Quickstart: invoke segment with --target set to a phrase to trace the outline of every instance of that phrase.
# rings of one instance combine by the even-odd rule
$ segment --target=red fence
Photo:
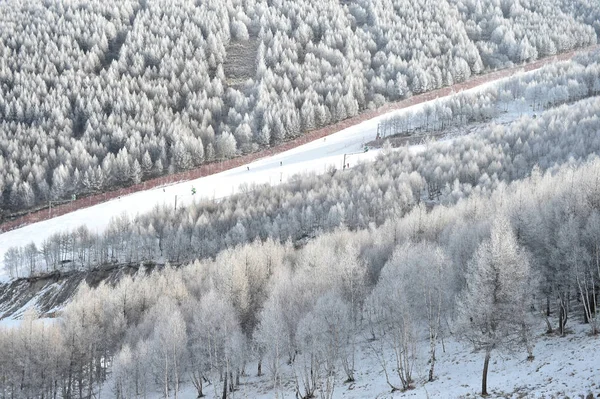
[[[294,148],[304,144],[327,136],[362,122],[384,114],[393,110],[397,110],[449,95],[455,92],[473,88],[482,84],[513,75],[520,71],[531,71],[553,62],[571,59],[577,52],[598,49],[600,45],[595,45],[585,49],[575,50],[555,56],[544,58],[528,64],[476,76],[462,83],[417,95],[401,101],[387,104],[375,110],[367,110],[356,116],[323,128],[309,132],[297,138],[270,148],[224,161],[205,164],[195,169],[184,172],[148,180],[142,183],[125,188],[86,197],[64,204],[53,207],[51,212],[47,209],[42,209],[0,224],[0,233],[59,216],[84,208],[108,201],[112,199],[148,189],[207,176],[247,164],[260,158],[268,157]]]

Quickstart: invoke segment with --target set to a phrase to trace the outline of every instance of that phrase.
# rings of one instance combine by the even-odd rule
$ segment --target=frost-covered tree
[[[529,312],[533,289],[530,284],[529,258],[519,246],[509,222],[506,218],[500,217],[493,222],[489,239],[483,242],[479,247],[468,267],[465,288],[458,301],[458,324],[461,337],[470,342],[478,349],[483,350],[485,354],[482,381],[482,395],[487,395],[487,375],[492,351],[526,347],[531,357],[532,338]]]
[[[399,274],[400,284],[399,289],[405,292],[415,321],[420,321],[427,328],[429,340],[430,351],[428,380],[433,382],[438,342],[443,333],[444,320],[452,308],[452,293],[456,292],[455,277],[451,268],[451,261],[442,248],[425,242],[417,244],[406,244],[396,249],[389,263],[385,266],[384,273],[388,273],[392,270]]]

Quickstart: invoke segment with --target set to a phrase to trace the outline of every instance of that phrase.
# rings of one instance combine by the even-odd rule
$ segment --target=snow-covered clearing
[[[286,182],[294,175],[306,173],[324,173],[329,167],[342,168],[345,154],[352,154],[346,156],[346,162],[351,168],[359,162],[374,161],[380,150],[374,148],[364,153],[364,145],[376,138],[378,122],[391,116],[418,110],[428,103],[422,103],[400,110],[396,110],[361,123],[326,137],[273,156],[257,160],[249,164],[214,175],[139,192],[54,218],[0,234],[0,281],[6,281],[7,277],[3,266],[4,254],[9,248],[33,242],[38,246],[47,238],[53,234],[72,230],[84,224],[92,231],[101,233],[107,226],[111,218],[125,213],[132,217],[150,211],[156,206],[184,206],[200,198],[217,199],[239,192],[242,185],[263,184],[275,185]],[[479,92],[510,78],[503,78],[493,82],[487,82],[465,92]],[[502,115],[502,124],[516,119],[521,115],[521,111],[515,111]],[[422,151],[425,147],[418,145],[413,147],[415,151]],[[192,196],[192,188],[196,188],[196,194]]]

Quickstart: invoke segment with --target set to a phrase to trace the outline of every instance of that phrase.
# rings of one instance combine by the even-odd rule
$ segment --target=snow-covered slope
[[[281,184],[297,174],[312,172],[323,173],[330,166],[342,169],[344,158],[351,168],[356,163],[375,159],[379,151],[374,149],[364,153],[364,144],[375,139],[379,121],[394,113],[407,112],[405,108],[364,122],[324,138],[306,144],[271,157],[260,159],[245,166],[236,168],[214,175],[136,193],[64,215],[7,232],[0,235],[0,267],[3,266],[4,253],[11,247],[25,244],[32,241],[39,244],[52,234],[73,229],[85,224],[92,231],[102,232],[112,217],[126,213],[133,216],[149,211],[155,206],[165,204],[174,207],[176,196],[178,207],[202,198],[217,199],[236,193],[242,184]],[[196,188],[196,194],[192,196],[192,187]],[[345,158],[343,154],[352,154]]]
[[[375,159],[380,150],[374,149],[364,152],[364,145],[376,138],[377,128],[380,121],[393,115],[414,111],[425,106],[426,102],[407,108],[390,112],[348,128],[324,138],[306,144],[282,153],[255,161],[247,165],[229,170],[215,175],[139,192],[54,218],[0,234],[0,282],[7,279],[3,266],[4,254],[12,246],[21,246],[33,241],[38,246],[49,236],[58,232],[70,231],[84,224],[92,231],[101,233],[106,227],[112,217],[126,213],[132,217],[149,211],[157,205],[183,206],[201,198],[216,199],[231,195],[239,191],[242,184],[279,184],[286,181],[295,175],[309,172],[324,173],[329,167],[342,168],[345,159],[350,168],[358,162],[370,161]],[[504,78],[493,82],[488,82],[467,91],[472,92],[482,91],[493,85],[500,84],[508,78]],[[507,123],[507,118],[514,120],[520,115],[519,111],[503,116],[501,123]],[[415,146],[415,151],[423,150],[422,146]],[[192,196],[192,188],[196,188],[196,194]]]
[[[3,261],[4,254],[8,248],[34,241],[37,245],[53,233],[70,230],[84,224],[91,230],[100,232],[107,226],[111,217],[126,213],[132,216],[149,211],[155,206],[165,204],[175,207],[175,199],[177,195],[177,207],[182,206],[200,198],[217,199],[237,192],[241,184],[278,184],[286,181],[295,174],[309,172],[323,172],[331,165],[341,169],[345,153],[360,153],[346,158],[351,167],[359,161],[371,160],[377,155],[377,151],[363,152],[363,144],[375,138],[379,118],[375,118],[330,136],[271,157],[258,160],[245,166],[233,169],[214,175],[136,193],[48,220],[26,226],[0,235],[0,266]],[[192,187],[196,187],[196,194],[192,195]]]
[[[536,342],[533,361],[528,361],[526,352],[509,354],[494,351],[491,358],[488,377],[488,398],[587,398],[590,393],[596,398],[600,395],[600,336],[590,337],[588,328],[577,320],[573,325],[573,330],[565,337],[538,334]],[[366,342],[362,342],[356,358],[356,382],[345,383],[342,371],[336,379],[332,397],[351,399],[374,398],[437,398],[444,399],[480,397],[484,353],[473,351],[472,347],[450,337],[445,340],[444,351],[440,343],[438,350],[438,360],[436,364],[436,379],[432,382],[426,382],[429,366],[423,360],[428,358],[426,338],[419,343],[421,355],[414,372],[415,388],[404,392],[399,391],[393,392],[387,383],[380,364]],[[281,386],[274,388],[268,372],[261,377],[256,377],[256,363],[247,365],[247,375],[230,398],[281,399],[295,399],[294,372],[291,366],[285,366]],[[205,395],[209,398],[219,398],[221,393],[221,385],[205,385]],[[186,382],[179,396],[183,398],[193,398],[197,395],[193,386]],[[391,383],[399,385],[399,380],[392,369],[393,354],[390,350],[388,369]],[[111,379],[106,382],[106,398],[111,397]],[[155,393],[149,397],[158,399],[161,394]],[[544,326],[540,324],[537,332],[544,332]],[[315,397],[323,397],[318,390]]]

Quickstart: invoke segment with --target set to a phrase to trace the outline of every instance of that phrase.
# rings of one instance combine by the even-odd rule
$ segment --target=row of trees
[[[30,312],[18,328],[0,330],[0,388],[4,395],[14,397],[51,396],[88,397],[109,391],[119,398],[142,397],[156,391],[164,397],[177,397],[182,385],[194,386],[198,393],[226,397],[248,373],[262,375],[261,384],[279,394],[293,390],[299,397],[331,397],[340,381],[360,378],[361,363],[356,360],[357,348],[367,348],[385,375],[391,389],[409,389],[422,378],[436,379],[435,361],[444,355],[438,348],[440,338],[451,336],[468,341],[485,353],[485,371],[494,350],[519,349],[525,358],[534,356],[535,334],[542,331],[544,318],[548,327],[563,334],[575,308],[582,311],[581,320],[589,323],[591,333],[597,333],[597,288],[600,277],[597,263],[600,239],[600,161],[596,156],[586,164],[557,166],[543,175],[535,169],[529,178],[498,187],[491,195],[476,194],[449,207],[435,207],[429,212],[421,205],[399,220],[389,220],[380,227],[352,232],[343,228],[319,237],[300,248],[267,240],[224,250],[213,259],[199,260],[177,269],[169,267],[122,278],[115,286],[104,284],[93,290],[84,285],[54,323],[36,322]]]
[[[534,114],[560,105],[600,94],[600,66],[596,61],[597,53],[589,53],[578,56],[576,60],[549,65],[538,71],[514,76],[497,85],[475,92],[462,92],[443,99],[428,103],[414,111],[409,110],[400,112],[380,121],[377,132],[381,138],[393,135],[411,135],[417,132],[426,133],[442,131],[449,128],[460,128],[470,124],[494,119],[508,112],[515,114]]]
[[[31,244],[10,249],[5,255],[4,264],[10,276],[21,277],[60,270],[87,269],[110,263],[122,265],[146,261],[161,262],[181,262],[215,255],[225,248],[269,237],[282,242],[290,239],[297,242],[316,235],[318,231],[330,231],[342,225],[352,229],[366,228],[372,223],[380,225],[390,218],[399,218],[421,202],[452,204],[475,193],[490,192],[502,184],[525,177],[536,164],[543,170],[570,160],[579,162],[600,151],[600,138],[597,134],[600,100],[596,97],[544,112],[535,118],[526,115],[509,125],[483,127],[478,134],[455,138],[450,142],[430,143],[424,152],[416,154],[409,148],[388,151],[373,164],[358,165],[350,171],[342,171],[321,176],[303,176],[281,187],[246,187],[245,193],[218,201],[203,201],[176,211],[163,207],[133,219],[123,216],[115,218],[105,232],[93,233],[84,226],[74,231],[54,234],[38,246]]]
[[[35,3],[11,0],[0,5],[0,208],[10,212],[31,208],[44,202],[128,185],[156,176],[235,156],[297,136],[306,131],[356,115],[360,110],[465,80],[473,74],[596,43],[597,9],[580,0],[541,1],[425,1],[390,0],[341,2],[232,0],[159,4],[153,1],[115,1],[81,0],[73,4]]]
[[[470,38],[476,42],[478,50],[484,63],[494,67],[501,66],[511,61],[516,63],[534,59],[540,56],[550,56],[564,51],[572,47],[575,41],[586,41],[587,34],[592,34],[593,29],[580,30],[578,26],[567,21],[561,12],[565,12],[575,21],[589,21],[588,17],[583,16],[586,11],[590,11],[597,16],[598,9],[594,10],[583,1],[579,0],[573,1],[567,0],[550,3],[542,0],[509,1],[503,0],[486,1],[476,0],[450,0],[455,4],[463,18],[466,19],[465,28]],[[538,35],[533,32],[544,32],[544,35]],[[569,13],[578,10],[576,14]],[[566,35],[562,32],[571,32]]]

